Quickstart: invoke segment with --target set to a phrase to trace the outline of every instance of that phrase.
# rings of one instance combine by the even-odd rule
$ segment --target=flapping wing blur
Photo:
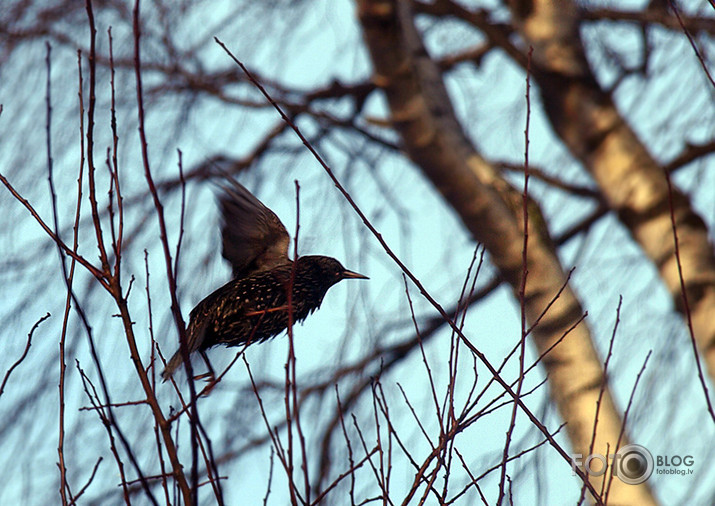
[[[234,278],[244,277],[252,273],[272,268],[289,261],[287,254],[290,237],[285,227],[277,216],[242,185],[231,179],[230,186],[224,186],[220,199],[223,222],[222,227],[222,256],[232,264]]]

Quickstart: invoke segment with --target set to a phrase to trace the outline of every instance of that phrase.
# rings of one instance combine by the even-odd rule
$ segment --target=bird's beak
[[[342,278],[345,279],[370,279],[366,276],[352,271],[346,270],[342,272]]]

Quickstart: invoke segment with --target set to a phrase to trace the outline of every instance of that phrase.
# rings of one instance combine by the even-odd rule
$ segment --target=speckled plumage
[[[223,256],[231,262],[235,278],[206,297],[192,310],[186,334],[186,342],[189,353],[200,352],[219,344],[234,346],[263,342],[281,333],[288,327],[288,290],[293,280],[291,305],[294,322],[300,322],[319,307],[328,289],[343,279],[368,279],[363,275],[347,270],[335,259],[324,256],[304,256],[298,258],[293,279],[294,262],[287,257],[289,236],[279,219],[242,186],[234,182],[234,188],[226,189],[221,199],[223,219]],[[166,381],[184,361],[180,349],[171,358],[162,374]]]

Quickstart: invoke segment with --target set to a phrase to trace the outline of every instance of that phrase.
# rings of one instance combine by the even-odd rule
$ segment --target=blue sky
[[[572,283],[582,299],[600,350],[604,354],[615,322],[619,294],[625,298],[612,363],[617,401],[624,407],[647,352],[654,351],[640,385],[631,417],[633,439],[658,455],[693,454],[696,477],[654,476],[651,481],[665,505],[671,498],[694,505],[713,496],[707,485],[713,426],[702,423],[703,403],[684,329],[654,271],[612,216],[561,250],[564,268],[576,267]],[[370,347],[397,342],[412,335],[402,275],[369,234],[317,164],[294,136],[284,135],[275,153],[254,167],[241,180],[281,217],[291,234],[295,227],[294,179],[301,181],[300,252],[333,255],[350,268],[370,275],[370,283],[343,283],[330,290],[321,309],[295,330],[299,378],[308,383],[334,366],[349,363]],[[20,458],[0,496],[3,502],[32,504],[56,485],[57,345],[65,293],[57,268],[57,254],[28,215],[3,190],[2,205],[13,223],[4,226],[0,250],[6,261],[0,299],[11,338],[1,371],[14,361],[33,322],[49,310],[54,316],[37,331],[29,361],[17,370],[0,402],[0,418],[8,419],[14,404],[38,388],[39,406],[18,416],[30,430],[4,425],[3,453]],[[211,2],[211,8],[197,9],[171,29],[181,47],[202,46],[195,61],[182,62],[190,68],[233,68],[220,46],[206,40],[217,35],[242,61],[285,86],[306,89],[338,79],[352,84],[369,78],[369,64],[350,1],[331,1],[298,6],[298,14],[251,4],[220,23],[232,2]],[[377,148],[347,132],[335,129],[318,148],[391,247],[444,307],[454,304],[476,245],[428,182],[400,154]],[[160,81],[149,71],[144,73],[151,163],[158,181],[177,178],[177,149],[181,150],[185,170],[215,155],[245,156],[265,132],[280,122],[274,110],[231,105],[203,96],[190,108],[167,90],[151,91]],[[655,31],[653,64],[661,77],[649,82],[628,78],[614,96],[657,156],[669,160],[685,143],[711,139],[715,108],[687,44],[671,33]],[[0,162],[3,172],[49,221],[44,145],[44,42],[38,41],[17,52],[4,65],[3,75],[23,78],[0,79]],[[446,82],[466,131],[489,160],[522,161],[525,76],[497,50],[478,68],[457,68]],[[197,301],[229,279],[229,267],[221,260],[217,211],[211,185],[192,183],[187,189],[187,212],[179,286],[184,317]],[[132,238],[124,257],[124,282],[135,276],[130,303],[146,358],[148,347],[143,249],[148,250],[155,333],[165,354],[174,352],[176,337],[167,302],[167,290],[151,203],[139,200],[127,208],[127,224],[136,224],[149,214],[146,227]],[[77,75],[75,47],[53,44],[53,153],[62,227],[69,227],[73,216],[78,165]],[[73,484],[84,483],[97,455],[105,456],[102,479],[107,483],[119,482],[102,427],[92,413],[77,410],[87,404],[74,365],[74,357],[89,371],[94,370],[76,317],[70,321],[67,423],[73,438],[69,451]],[[201,405],[208,431],[234,449],[265,433],[248,386],[246,369],[239,361],[226,379]],[[135,400],[139,393],[120,328],[107,295],[89,287],[89,277],[81,271],[75,281],[110,373],[115,402]],[[509,291],[502,287],[469,312],[466,328],[471,339],[496,364],[519,339],[519,308]],[[579,491],[566,463],[546,447],[510,470],[522,480],[517,503],[571,504]],[[428,377],[420,356],[413,356],[382,378],[401,432],[421,457],[428,449],[401,396],[398,384],[425,415],[426,425],[436,423],[429,416]],[[128,199],[145,194],[137,141],[133,74],[126,68],[118,73],[120,161],[124,193]],[[587,175],[556,142],[533,94],[529,154],[534,165],[577,184],[591,184]],[[484,469],[500,460],[509,408],[490,414],[459,438],[461,448]],[[263,499],[270,455],[265,445],[227,469],[226,493],[251,505]],[[677,174],[676,182],[688,191],[711,228],[714,220],[715,173],[708,158]],[[586,214],[591,207],[533,181],[531,187],[556,233]],[[281,338],[246,352],[254,374],[266,381],[282,382],[288,341]],[[107,76],[98,84],[97,140],[98,184],[105,189],[104,152],[110,141]],[[638,36],[625,27],[616,45],[605,28],[590,31],[589,57],[604,69],[610,43],[628,55]],[[431,26],[422,18],[430,51],[448,51],[474,42],[462,28]],[[446,381],[449,333],[443,330],[425,350],[437,383]],[[112,15],[101,15],[99,30],[101,47],[111,23],[117,54],[129,54],[128,27]],[[526,403],[554,428],[560,425],[543,388]],[[178,237],[180,197],[176,192],[164,198],[172,245]],[[361,121],[387,118],[385,101],[378,94],[370,98]],[[119,415],[123,424],[150,426],[148,412],[124,407]],[[276,460],[271,504],[285,503],[284,476]],[[80,252],[96,263],[92,229],[84,222]],[[527,447],[537,441],[528,424],[520,418],[514,440]],[[402,491],[415,474],[406,466],[395,470],[394,489]],[[417,316],[434,316],[434,311],[409,287]],[[231,90],[231,98],[259,100],[254,89],[241,85]],[[371,429],[370,402],[355,411],[367,431]],[[480,483],[490,498],[496,496],[497,474]],[[309,137],[318,131],[316,122],[303,118],[297,123]],[[233,354],[218,349],[210,354],[219,366],[228,362]],[[310,413],[334,412],[334,395]],[[144,50],[147,59],[169,60],[151,45]],[[176,402],[169,389],[160,391],[163,407]],[[485,284],[493,273],[486,262],[478,281]],[[514,379],[519,365],[512,360],[504,375]],[[540,368],[529,378],[534,386],[544,377]],[[479,368],[479,380],[483,385],[489,373]],[[157,465],[147,451],[147,468]],[[464,356],[463,372],[472,366]],[[325,107],[336,115],[340,107]]]

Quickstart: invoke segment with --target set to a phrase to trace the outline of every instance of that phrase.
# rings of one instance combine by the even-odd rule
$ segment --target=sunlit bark
[[[457,120],[436,64],[426,53],[414,24],[408,1],[359,1],[359,15],[375,69],[374,82],[386,92],[394,126],[400,134],[408,155],[425,174],[459,215],[475,239],[484,244],[501,274],[517,295],[521,284],[523,231],[519,206],[512,205],[518,192],[499,176],[494,169],[476,150],[467,138]],[[588,326],[581,322],[544,359],[553,398],[567,426],[574,452],[588,455],[603,377],[601,362],[593,346]],[[525,296],[525,309],[530,323],[535,323],[562,288],[566,286],[532,332],[532,338],[540,353],[545,352],[575,324],[583,313],[580,303],[568,284],[567,277],[547,238],[535,228],[530,228],[527,261],[528,273]],[[616,448],[621,430],[621,419],[606,389],[598,417],[598,427],[594,449],[605,455]],[[614,479],[609,493],[615,504],[649,504],[654,502],[647,487],[626,485]],[[597,490],[602,482],[594,479]]]

